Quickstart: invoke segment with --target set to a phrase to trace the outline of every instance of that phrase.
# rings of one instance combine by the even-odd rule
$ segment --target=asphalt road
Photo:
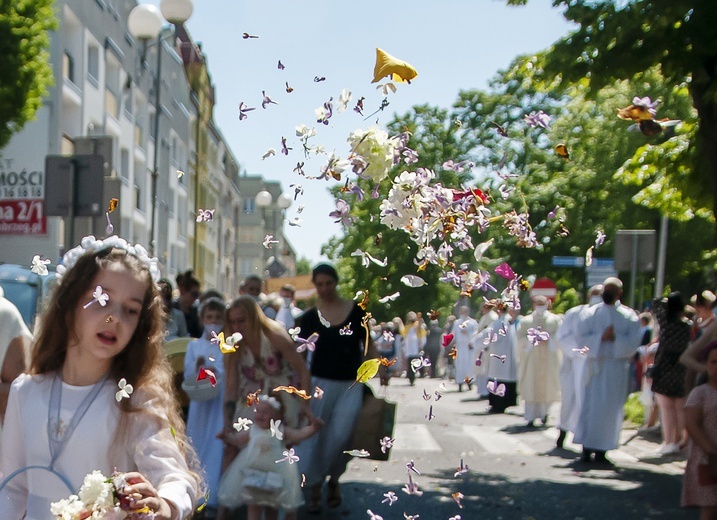
[[[385,462],[354,458],[342,480],[343,504],[334,510],[325,506],[320,514],[299,513],[300,520],[347,519],[370,519],[367,509],[387,520],[405,520],[407,514],[423,520],[448,520],[460,514],[461,520],[493,519],[542,520],[586,520],[610,518],[641,519],[697,519],[698,512],[681,510],[679,506],[685,454],[657,457],[654,453],[660,442],[659,433],[642,434],[635,429],[624,429],[620,448],[607,454],[614,463],[613,467],[597,467],[578,462],[580,447],[567,442],[564,449],[555,448],[558,403],[552,407],[547,427],[527,428],[522,416],[522,407],[511,408],[504,415],[488,415],[486,400],[479,400],[475,391],[458,393],[455,383],[439,379],[418,379],[412,388],[405,379],[393,378],[388,388],[378,389],[378,380],[371,381],[378,394],[398,403],[394,446],[389,460]],[[412,459],[420,475],[412,474],[423,496],[408,495],[401,489],[407,482],[406,464]],[[423,389],[432,394],[438,389],[443,395],[439,402],[423,400]],[[381,502],[390,490],[399,498],[392,506]],[[454,476],[462,458],[469,469],[464,475]],[[462,492],[461,508],[450,495]],[[435,417],[427,421],[430,404]]]

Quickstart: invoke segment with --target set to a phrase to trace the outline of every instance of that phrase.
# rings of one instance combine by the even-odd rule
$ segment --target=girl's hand
[[[315,432],[320,430],[325,424],[325,422],[321,419],[316,417],[312,417],[310,421],[310,425],[313,429]]]
[[[147,507],[154,513],[156,519],[165,520],[174,520],[177,516],[177,511],[164,499],[157,496],[157,491],[149,481],[141,474],[137,472],[129,472],[124,475],[127,485],[124,489],[120,491],[127,495],[128,505],[131,509],[141,509]]]
[[[226,445],[240,448],[243,446],[239,440],[239,433],[233,429],[229,430],[225,430],[217,434],[216,437],[222,441]]]
[[[314,420],[314,416],[312,412],[308,401],[304,401],[303,400],[299,416],[300,421],[304,417],[310,424]]]

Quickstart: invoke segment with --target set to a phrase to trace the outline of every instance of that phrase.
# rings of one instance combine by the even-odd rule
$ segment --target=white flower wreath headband
[[[70,269],[74,266],[79,258],[86,253],[95,253],[110,248],[123,250],[139,259],[147,268],[154,282],[157,283],[161,276],[157,257],[150,257],[147,251],[142,245],[138,244],[132,246],[125,240],[115,235],[111,236],[107,238],[98,240],[92,234],[83,238],[80,245],[66,252],[62,259],[62,263],[57,266],[56,273],[61,277]]]

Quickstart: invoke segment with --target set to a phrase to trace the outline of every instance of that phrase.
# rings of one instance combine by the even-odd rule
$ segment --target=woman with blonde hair
[[[292,386],[310,393],[310,376],[303,359],[298,353],[293,341],[281,324],[266,317],[253,297],[245,295],[233,300],[226,311],[225,336],[230,336],[238,331],[243,337],[236,346],[236,352],[224,356],[226,379],[225,406],[226,421],[225,428],[230,431],[235,420],[240,417],[253,419],[253,408],[247,405],[247,396],[260,390],[262,395],[268,395],[278,386]],[[301,399],[282,391],[279,396],[285,411],[284,415],[289,426],[297,427],[300,411],[303,416],[311,416],[308,400]]]
[[[426,333],[425,326],[416,313],[411,311],[406,314],[406,324],[404,328],[401,332],[403,339],[404,350],[406,357],[406,367],[408,380],[412,387],[415,383],[416,372],[420,371],[423,376],[424,370],[422,365],[417,368],[412,365],[412,361],[420,359],[422,351],[426,343]]]

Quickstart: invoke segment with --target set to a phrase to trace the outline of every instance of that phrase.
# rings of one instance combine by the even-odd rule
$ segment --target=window
[[[105,112],[115,119],[117,119],[119,115],[119,105],[117,95],[108,88],[105,91]]]
[[[135,145],[140,148],[144,149],[144,133],[142,123],[141,121],[136,121],[135,128],[134,137]]]
[[[154,143],[155,137],[153,134],[155,128],[155,124],[156,112],[151,112],[149,121],[150,127],[150,138]]]
[[[253,214],[255,210],[255,202],[253,198],[245,198],[243,201],[243,209],[244,213],[249,214]]]
[[[123,180],[129,180],[129,167],[130,157],[129,150],[123,147],[120,152],[120,173]]]
[[[178,200],[179,215],[178,216],[178,237],[185,237],[187,228],[187,217],[188,213],[187,204],[187,199],[183,197],[179,197]]]
[[[96,86],[100,85],[98,82],[99,78],[99,57],[100,51],[98,47],[94,45],[90,45],[88,49],[88,69],[87,67],[88,79]]]
[[[74,83],[75,79],[74,60],[70,53],[66,50],[63,55],[62,67],[62,71],[63,77]]]
[[[142,197],[142,193],[139,184],[135,184],[134,187],[134,207],[139,210],[141,211],[143,210]]]
[[[171,161],[173,166],[177,166],[178,164],[178,145],[177,138],[176,136],[172,136],[171,143]]]

